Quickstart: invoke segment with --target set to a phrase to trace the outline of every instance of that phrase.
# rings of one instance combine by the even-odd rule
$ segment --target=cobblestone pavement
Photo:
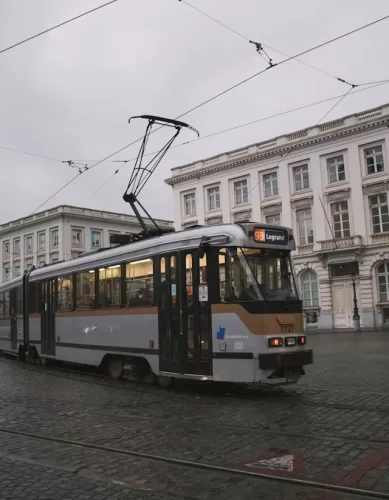
[[[194,387],[184,390],[164,390],[150,386],[110,380],[91,375],[21,364],[0,356],[0,498],[53,499],[200,499],[225,499],[350,500],[357,496],[345,492],[313,488],[306,484],[292,484],[281,480],[303,480],[380,492],[389,499],[389,333],[312,334],[307,338],[315,351],[315,364],[308,368],[306,377],[297,385],[284,388],[260,389],[228,395],[225,388]],[[207,469],[176,463],[178,459],[206,465]],[[274,479],[249,476],[245,472],[264,474]]]

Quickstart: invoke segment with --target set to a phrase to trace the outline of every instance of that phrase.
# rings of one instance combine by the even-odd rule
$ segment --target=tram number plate
[[[281,332],[284,333],[293,333],[294,329],[294,325],[292,324],[288,325],[281,325]]]

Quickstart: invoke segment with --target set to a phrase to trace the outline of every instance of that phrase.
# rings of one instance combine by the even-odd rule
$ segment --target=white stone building
[[[353,280],[355,280],[361,326],[366,329],[389,324],[389,156],[389,104],[380,107],[232,151],[172,169],[172,176],[166,182],[173,187],[175,208],[175,227],[180,228],[195,224],[213,224],[247,220],[293,226],[297,247],[293,257],[308,328],[328,329],[353,327]]]
[[[142,229],[135,216],[131,215],[70,206],[60,206],[0,225],[0,238],[1,282],[17,277],[33,266],[38,267],[48,264],[77,257],[80,253],[91,250],[110,246],[110,235],[139,233]],[[172,227],[172,221],[156,220],[161,227]]]

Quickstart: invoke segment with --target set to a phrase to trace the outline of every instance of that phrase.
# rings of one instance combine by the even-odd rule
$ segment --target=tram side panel
[[[37,352],[40,357],[41,354],[41,341],[42,343],[41,334],[41,318],[40,314],[29,314],[29,343],[36,348]]]
[[[11,346],[11,331],[10,318],[6,318],[2,317],[4,318],[0,318],[0,350],[6,350],[6,351],[10,350]]]
[[[279,368],[280,359],[286,359],[281,355],[296,353],[294,357],[301,363],[301,367],[312,362],[312,353],[306,349],[305,345],[274,347],[270,348],[268,344],[270,338],[275,337],[284,339],[287,337],[303,335],[303,321],[301,313],[285,314],[251,314],[238,304],[220,304],[212,306],[213,356],[213,380],[220,381],[242,382],[246,383],[264,381]],[[289,333],[282,332],[287,329]],[[260,365],[267,367],[262,369]]]
[[[122,356],[136,356],[145,358],[149,363],[154,373],[158,373],[159,366],[158,345],[158,313],[157,308],[146,308],[134,310],[127,309],[103,310],[87,312],[65,313],[57,313],[55,322],[56,350],[56,359],[62,361],[99,366],[106,354],[110,354]]]

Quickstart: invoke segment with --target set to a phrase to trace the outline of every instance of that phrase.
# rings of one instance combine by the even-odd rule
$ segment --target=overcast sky
[[[146,122],[127,123],[130,115],[153,114],[173,118],[231,85],[266,67],[266,63],[248,42],[214,23],[177,0],[119,0],[118,2],[0,55],[0,146],[28,151],[62,160],[83,160],[90,165],[141,136]],[[293,0],[187,0],[248,37],[292,55],[376,19],[389,14],[388,0]],[[346,92],[347,86],[297,62],[292,61],[272,70],[185,117],[186,121],[203,135]],[[154,216],[173,219],[172,189],[163,182],[173,167],[314,124],[335,102],[331,102],[170,150],[142,194],[140,199]],[[0,222],[27,215],[76,173],[66,164],[0,149],[1,182]],[[389,79],[387,48],[389,44],[389,19],[363,31],[306,55],[302,60],[354,83],[361,83]],[[0,49],[101,4],[105,0],[0,0]],[[97,195],[93,195],[118,167],[118,163],[105,162],[83,175],[46,205],[70,204],[114,211],[130,212],[122,198],[131,170],[130,162]],[[389,102],[389,84],[345,98],[327,120]],[[117,155],[114,159],[128,159],[137,154],[138,144]],[[150,141],[151,151],[161,144],[166,135],[158,131]],[[193,139],[191,132],[183,130],[177,142]],[[275,62],[281,60],[281,56],[271,53]]]

